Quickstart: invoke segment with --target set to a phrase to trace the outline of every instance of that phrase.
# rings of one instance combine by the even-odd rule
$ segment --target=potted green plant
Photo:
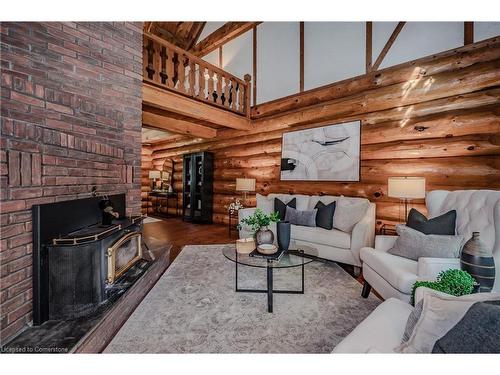
[[[278,212],[274,212],[270,214],[267,214],[263,211],[257,207],[253,215],[242,219],[238,225],[238,229],[241,229],[243,224],[249,225],[254,233],[255,240],[258,245],[264,244],[268,244],[273,243],[274,239],[274,234],[268,227],[272,222],[276,223],[280,221],[279,214]]]
[[[416,289],[421,286],[427,287],[439,291],[456,296],[460,296],[473,293],[472,292],[476,289],[478,285],[473,277],[466,271],[458,269],[451,269],[440,272],[436,280],[437,281],[418,281],[414,283],[412,291],[411,303],[414,304],[414,298]]]

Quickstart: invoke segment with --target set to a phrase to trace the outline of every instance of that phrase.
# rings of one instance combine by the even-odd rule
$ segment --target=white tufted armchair
[[[386,252],[394,245],[397,236],[375,236],[375,248],[366,247],[361,249],[360,256],[363,263],[363,274],[365,281],[362,296],[367,297],[372,287],[385,299],[393,297],[409,302],[412,286],[416,280],[433,280],[441,271],[452,268],[460,268],[460,260],[445,258],[420,258],[416,261],[390,254]],[[488,190],[471,190],[451,191],[438,190],[427,193],[426,202],[430,219],[454,209],[457,210],[456,233],[464,236],[468,240],[474,231],[480,231],[482,241],[492,248],[496,266],[496,278],[493,290],[500,291],[500,191]]]

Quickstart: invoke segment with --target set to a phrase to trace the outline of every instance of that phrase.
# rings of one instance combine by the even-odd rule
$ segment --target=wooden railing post
[[[251,85],[250,83],[251,79],[251,75],[249,74],[245,74],[244,79],[246,83],[245,88],[245,113],[247,118],[250,118],[251,102],[250,104],[251,96]]]

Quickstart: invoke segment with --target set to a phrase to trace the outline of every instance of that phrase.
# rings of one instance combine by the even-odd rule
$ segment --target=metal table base
[[[273,262],[270,260],[267,261],[268,264],[266,268],[267,274],[267,289],[247,289],[238,287],[238,265],[239,263],[236,255],[235,274],[235,292],[254,293],[266,293],[268,302],[268,312],[271,313],[273,312],[273,293],[290,294],[304,294],[304,261],[302,261],[301,270],[301,290],[279,290],[273,289],[273,267],[269,265]]]

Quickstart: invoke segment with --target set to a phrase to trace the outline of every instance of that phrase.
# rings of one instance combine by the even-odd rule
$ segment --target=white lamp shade
[[[412,199],[425,198],[425,177],[389,177],[388,182],[388,196],[391,197],[405,199]]]
[[[237,178],[236,181],[236,190],[239,191],[247,191],[245,192],[255,191],[255,184],[256,180],[255,179],[241,178]]]
[[[152,179],[159,179],[161,176],[161,172],[157,170],[150,170],[149,173],[149,178]]]
[[[170,178],[170,172],[163,171],[162,170],[161,175],[162,180],[169,180]]]

